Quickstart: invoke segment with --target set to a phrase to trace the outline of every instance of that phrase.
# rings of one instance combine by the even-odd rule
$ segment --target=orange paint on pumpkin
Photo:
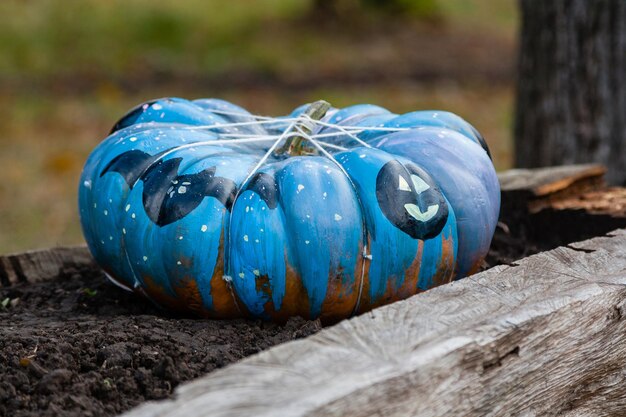
[[[286,273],[285,294],[282,300],[280,310],[276,310],[273,302],[271,302],[271,293],[270,296],[270,302],[266,303],[266,312],[272,319],[280,321],[285,321],[291,316],[300,316],[306,319],[310,319],[310,305],[307,291],[303,284],[300,275],[287,263],[287,256],[285,252],[284,259],[285,259]]]
[[[181,304],[185,306],[189,310],[198,315],[204,317],[209,317],[212,313],[207,309],[205,308],[202,297],[196,283],[195,279],[191,277],[183,277],[173,288]]]
[[[167,293],[167,292],[161,285],[157,284],[151,276],[147,275],[143,275],[142,278],[144,285],[135,289],[135,291],[151,300],[160,306],[174,311],[181,312],[185,312],[185,306],[178,298]]]
[[[213,310],[212,315],[221,318],[232,318],[245,317],[249,315],[242,302],[239,301],[231,284],[224,279],[224,253],[225,249],[224,242],[224,229],[223,226],[220,238],[218,256],[213,274],[210,282],[212,301],[213,299]]]
[[[442,250],[440,259],[437,268],[437,272],[433,278],[433,286],[439,286],[450,282],[454,279],[456,261],[454,255],[454,242],[452,236],[448,237],[449,238],[442,237]]]
[[[415,256],[410,266],[405,271],[405,278],[403,283],[397,291],[397,299],[405,299],[422,291],[418,287],[419,277],[424,247],[424,243],[422,240],[418,240],[418,248]]]
[[[466,276],[472,275],[480,271],[483,265],[484,259],[484,257],[481,257],[474,262],[470,268]]]
[[[360,269],[355,270],[355,276],[351,277],[346,277],[342,267],[336,271],[331,271],[328,280],[326,295],[322,304],[321,313],[321,319],[331,322],[337,321],[350,315],[353,311],[358,300],[358,287],[361,273]]]

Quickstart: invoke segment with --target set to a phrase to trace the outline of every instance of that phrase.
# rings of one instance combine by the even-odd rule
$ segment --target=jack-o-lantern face
[[[385,216],[394,225],[415,239],[428,239],[438,235],[446,223],[448,215],[448,206],[441,192],[427,173],[412,163],[404,165],[394,160],[385,164],[378,174],[376,181],[376,194],[379,205]]]

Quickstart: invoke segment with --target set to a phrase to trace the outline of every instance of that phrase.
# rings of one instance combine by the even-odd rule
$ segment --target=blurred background
[[[257,114],[284,115],[300,104],[323,98],[338,107],[359,103],[376,103],[398,113],[421,109],[443,109],[455,112],[474,124],[488,141],[498,170],[509,168],[512,162],[512,133],[518,20],[516,0],[229,0],[1,0],[0,5],[0,168],[0,253],[83,242],[77,214],[76,192],[79,175],[87,155],[106,135],[117,119],[133,106],[148,99],[166,96],[225,98]]]

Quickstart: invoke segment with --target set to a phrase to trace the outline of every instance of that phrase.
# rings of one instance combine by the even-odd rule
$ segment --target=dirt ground
[[[88,270],[66,270],[56,280],[32,285],[28,284],[0,291],[0,299],[20,300],[0,310],[0,416],[105,416],[116,415],[144,401],[168,397],[177,385],[280,343],[312,334],[321,328],[319,323],[293,319],[283,326],[257,321],[215,321],[170,317],[149,303],[108,283],[100,271]]]
[[[0,290],[0,300],[10,300],[5,307],[0,307],[0,416],[109,416],[118,414],[145,401],[168,397],[180,383],[197,377],[280,343],[307,336],[321,329],[320,323],[294,318],[284,325],[245,320],[227,321],[202,320],[169,316],[143,300],[110,284],[99,270],[89,269],[81,270],[67,269],[54,280],[36,284],[24,284]],[[517,241],[501,227],[497,230],[486,267],[511,262],[534,251],[533,246]]]

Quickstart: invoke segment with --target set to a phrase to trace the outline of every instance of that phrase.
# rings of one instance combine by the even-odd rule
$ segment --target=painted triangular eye
[[[423,179],[416,175],[412,174],[411,177],[415,190],[416,193],[419,194],[429,189],[430,187]]]
[[[399,181],[398,190],[405,191],[411,191],[410,187],[407,181],[401,176],[399,176]]]

